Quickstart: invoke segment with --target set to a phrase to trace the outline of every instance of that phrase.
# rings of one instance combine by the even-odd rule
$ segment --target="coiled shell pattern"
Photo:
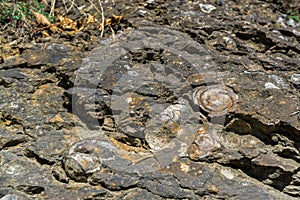
[[[234,111],[236,107],[238,101],[238,97],[230,88],[223,86],[219,85],[215,85],[213,86],[209,86],[205,87],[205,86],[197,88],[193,95],[193,100],[195,104],[199,105],[202,111],[208,113],[210,117],[219,116],[224,116],[226,113]]]
[[[194,160],[200,160],[205,158],[211,155],[213,153],[212,152],[216,151],[221,148],[221,146],[217,139],[219,136],[221,128],[217,125],[213,125],[211,124],[209,125],[201,125],[197,131],[194,141],[191,145],[188,151],[189,157]]]
[[[203,85],[208,81],[212,84],[220,84],[220,77],[216,74],[217,68],[214,60],[206,49],[187,35],[161,27],[140,26],[137,30],[131,29],[117,36],[117,41],[108,40],[92,51],[90,56],[85,58],[80,69],[75,72],[76,79],[73,86],[78,89],[69,92],[72,103],[72,109],[75,113],[90,130],[82,131],[86,134],[78,134],[82,142],[74,145],[85,147],[88,151],[82,152],[78,148],[71,149],[64,162],[68,172],[69,177],[76,180],[77,173],[82,177],[87,176],[98,170],[109,168],[115,171],[125,171],[129,173],[143,173],[155,171],[172,163],[179,157],[185,157],[188,149],[194,139],[194,135],[197,131],[199,120],[199,107],[194,105],[192,98],[195,87]],[[109,131],[104,125],[108,121],[112,122]],[[199,90],[194,96],[203,95]],[[77,130],[82,130],[82,126],[78,124]],[[85,180],[81,177],[80,182]],[[99,134],[95,134],[98,130]]]

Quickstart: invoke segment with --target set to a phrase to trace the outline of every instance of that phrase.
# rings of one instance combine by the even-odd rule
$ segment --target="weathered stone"
[[[300,74],[293,74],[290,79],[291,79],[291,82],[297,87],[299,87],[300,85]]]
[[[31,198],[30,196],[16,190],[8,187],[7,188],[3,188],[3,186],[0,190],[0,199],[3,200],[30,200]]]
[[[227,168],[216,164],[198,163],[188,161],[186,162],[184,161],[180,163],[175,163],[169,170],[173,171],[174,175],[184,188],[195,191],[196,194],[202,196],[208,193],[211,195],[216,197],[241,195],[240,199],[261,198],[282,198],[284,199],[289,197],[285,195],[279,197],[279,192],[271,192],[269,188],[258,182],[258,181],[254,183],[249,177],[247,178],[238,171],[231,168]],[[182,170],[184,165],[188,167],[187,170]],[[238,194],[234,194],[237,192],[236,188],[240,188]],[[226,181],[227,184],[222,184]]]
[[[227,126],[227,130],[236,133],[243,135],[246,134],[251,134],[251,125],[245,121],[241,119],[233,119]]]
[[[108,94],[103,90],[97,89],[97,90],[86,88],[73,88],[66,91],[67,95],[66,95],[68,99],[66,101],[68,102],[68,106],[72,106],[72,112],[77,115],[80,119],[86,123],[88,127],[92,129],[96,129],[103,124],[103,122],[104,118],[111,114],[111,109],[107,106],[110,104]]]
[[[16,189],[30,195],[35,194],[40,194],[44,191],[48,184],[51,179],[51,176],[48,171],[47,167],[38,166],[36,163],[30,160],[16,155],[8,152],[2,151],[0,156],[1,168],[0,172],[1,176],[0,182],[1,188],[5,187],[9,187],[12,185],[14,185]]]
[[[69,179],[66,173],[62,167],[57,165],[55,165],[54,167],[53,165],[52,171],[52,175],[59,181],[63,183],[68,183],[69,181]]]
[[[284,192],[293,196],[298,196],[299,192],[300,178],[300,172],[297,172],[297,174],[294,174],[292,178],[292,180],[288,186],[284,188]]]
[[[121,173],[117,172],[118,173],[112,172],[111,172],[108,170],[103,170],[93,174],[90,178],[90,184],[95,185],[101,185],[110,190],[117,190],[128,189],[137,186],[137,185],[139,182],[139,177],[132,174]]]
[[[127,13],[123,21],[116,25],[112,20],[111,29],[105,26],[102,38],[96,24],[78,23],[82,31],[47,32],[55,39],[55,43],[48,43],[52,38],[34,38],[30,44],[21,45],[23,31],[11,34],[1,30],[11,26],[1,26],[0,49],[0,199],[202,199],[299,199],[299,148],[300,140],[298,75],[300,52],[298,23],[281,15],[287,4],[282,2],[283,7],[278,7],[277,1],[255,2],[249,0],[208,2],[217,9],[208,14],[203,14],[193,1],[172,1],[154,0],[141,4],[131,1],[103,2],[106,17],[115,15],[117,10]],[[56,9],[70,8],[69,16],[77,23],[80,15],[79,8],[100,20],[101,16],[86,1],[74,1],[77,6],[57,1]],[[213,95],[205,95],[206,106],[199,107],[198,102],[194,103],[193,94],[202,91],[197,88],[214,88]],[[230,105],[228,97],[216,99],[219,94],[233,96],[234,107],[217,113],[213,111],[216,105]],[[115,30],[114,37],[106,39]],[[45,33],[54,27],[44,28]],[[143,12],[136,12],[137,5]],[[215,88],[224,87],[226,92]],[[290,4],[290,8],[296,8],[294,4]],[[144,22],[145,19],[154,23]]]
[[[143,189],[135,189],[127,191],[126,191],[124,195],[121,196],[123,197],[119,197],[125,200],[128,200],[138,198],[145,199],[158,200],[162,200],[163,198],[158,195],[156,195]]]
[[[44,195],[43,194],[43,198],[54,199],[99,199],[103,200],[112,198],[112,196],[108,190],[100,186],[92,186],[87,184],[81,183],[75,183],[65,184],[59,183],[61,184],[49,184]]]
[[[3,69],[12,68],[18,66],[22,67],[28,65],[34,68],[38,67],[42,65],[46,65],[49,63],[56,65],[62,64],[64,60],[65,59],[69,57],[69,52],[72,51],[72,47],[63,45],[61,44],[53,43],[51,44],[45,46],[47,47],[43,47],[41,44],[33,46],[33,48],[26,51],[21,55],[5,60],[5,62],[4,63],[0,65],[0,69],[5,68]]]
[[[40,162],[50,163],[54,163],[54,162],[59,160],[63,157],[64,153],[67,149],[67,146],[64,140],[64,133],[62,132],[49,132],[42,135],[44,136],[39,138],[29,145],[28,144],[27,152],[27,156],[31,157],[35,157],[40,160]]]
[[[31,138],[23,133],[22,130],[11,130],[0,127],[0,149],[2,149],[19,145],[20,144],[25,143],[31,140]],[[16,133],[13,133],[14,132]]]

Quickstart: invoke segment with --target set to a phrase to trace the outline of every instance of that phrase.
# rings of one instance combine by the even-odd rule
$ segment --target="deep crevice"
[[[50,161],[44,158],[42,158],[37,154],[31,150],[27,149],[26,152],[25,156],[29,158],[35,158],[38,163],[42,165],[52,165],[56,162],[53,161]]]
[[[0,148],[0,150],[11,147],[14,147],[20,144],[28,142],[28,140],[24,138],[19,138],[21,139],[14,139],[9,141],[4,144],[2,148]]]
[[[221,163],[219,163],[220,165],[232,168],[237,170],[241,170],[250,177],[251,177],[257,180],[278,190],[281,191],[288,185],[289,185],[292,180],[292,176],[295,174],[291,172],[283,172],[283,170],[278,167],[268,166],[260,166],[255,164],[248,158],[241,158],[243,159],[229,161],[231,162],[227,164]]]
[[[294,148],[299,149],[300,149],[300,131],[290,125],[283,122],[279,122],[281,123],[270,126],[272,125],[266,125],[261,122],[257,119],[254,118],[249,115],[236,115],[235,118],[243,120],[251,125],[251,130],[252,128],[251,135],[252,135],[261,140],[264,144],[274,146],[278,144],[274,141],[273,141],[271,137],[272,137],[274,133],[277,133],[288,138],[290,140],[294,142]]]
[[[43,192],[44,190],[45,192],[45,188],[40,186],[26,185],[20,185],[15,188],[20,191],[30,195],[39,194]]]

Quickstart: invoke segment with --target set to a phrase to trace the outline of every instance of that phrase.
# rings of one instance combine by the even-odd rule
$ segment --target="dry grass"
[[[35,13],[41,14],[48,18],[51,23],[54,23],[56,14],[63,16],[67,16],[71,13],[79,13],[86,18],[89,14],[82,10],[82,5],[77,5],[75,0],[64,0],[60,1],[54,0],[29,0],[25,1],[11,0],[0,0],[0,28],[2,31],[7,30],[8,27],[14,29],[21,29],[26,32],[26,28],[29,35],[32,31],[33,27],[37,28],[37,22]],[[105,16],[104,10],[102,4],[102,0],[88,0],[86,3],[91,5],[95,11],[99,13],[101,19],[99,19],[101,24],[99,25],[100,37],[103,37],[104,33],[104,27],[107,26]],[[111,27],[112,32],[114,33]]]
[[[100,11],[98,8],[92,1],[93,0],[89,0],[89,1],[91,4],[95,9],[101,16],[101,35],[99,36],[103,37],[104,31],[104,26],[105,22],[104,11],[101,0],[98,0],[98,3],[100,7]]]

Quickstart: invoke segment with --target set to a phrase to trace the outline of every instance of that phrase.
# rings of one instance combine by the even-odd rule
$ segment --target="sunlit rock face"
[[[0,46],[0,199],[31,199],[221,199],[295,199],[299,198],[299,146],[300,142],[299,81],[299,57],[300,47],[298,43],[299,31],[292,29],[288,18],[280,15],[274,6],[261,1],[256,3],[249,1],[219,1],[201,7],[196,1],[167,1],[155,0],[142,3],[118,1],[103,3],[104,6],[115,5],[104,12],[108,15],[114,14],[115,8],[129,10],[121,25],[111,26],[117,33],[110,38],[100,38],[83,30],[75,36],[67,36],[73,40],[72,44],[57,44],[67,35],[60,32],[54,43],[31,44],[18,48],[18,40],[13,41],[7,46]],[[141,15],[164,26],[142,24]],[[5,54],[10,50],[20,55],[9,57]],[[113,34],[106,30],[105,37]],[[9,38],[0,36],[1,42]],[[87,41],[82,39],[83,34]]]
[[[292,96],[286,96],[291,89],[285,81],[278,76],[239,70],[232,72],[219,72],[217,67],[207,52],[200,46],[192,42],[187,42],[181,48],[181,39],[172,37],[179,33],[162,28],[144,27],[137,32],[132,31],[126,43],[122,43],[122,35],[119,43],[107,43],[105,47],[94,50],[77,72],[77,78],[75,82],[75,88],[92,88],[98,94],[101,89],[103,95],[97,95],[95,102],[106,102],[107,109],[101,109],[91,106],[83,106],[101,111],[108,110],[109,112],[97,115],[112,122],[110,130],[98,131],[99,135],[91,134],[94,140],[100,143],[110,143],[114,148],[110,151],[112,159],[104,158],[102,154],[95,154],[99,161],[98,168],[92,170],[88,167],[96,165],[98,161],[92,165],[86,161],[87,167],[83,167],[81,157],[77,156],[78,163],[71,168],[69,174],[75,178],[73,170],[78,164],[86,177],[90,177],[94,185],[106,180],[104,176],[108,169],[118,172],[121,177],[126,174],[154,173],[165,170],[179,162],[186,160],[200,164],[204,162],[213,163],[239,168],[243,173],[277,189],[282,189],[288,186],[289,181],[279,182],[284,175],[291,180],[300,165],[295,161],[290,161],[279,152],[288,152],[290,158],[297,158],[296,146],[284,150],[275,143],[272,135],[283,130],[286,125],[291,131],[285,140],[293,140],[293,134],[299,134],[297,118],[287,118],[274,110],[274,105],[287,114],[296,113],[298,104]],[[96,131],[105,125],[96,117],[88,122],[84,116],[88,110],[82,110],[83,114],[75,113],[88,127],[94,127]],[[226,169],[221,169],[220,173],[232,181],[238,178]],[[108,57],[103,52],[119,51],[120,57]],[[142,180],[138,178],[133,180],[132,184],[138,184]],[[267,167],[274,167],[273,162],[277,163],[274,170],[268,171]],[[261,180],[258,175],[262,173],[267,173]],[[105,55],[105,61],[101,62],[101,55]],[[82,140],[89,137],[89,130]],[[145,43],[137,43],[136,40],[143,40]],[[184,167],[184,171],[191,171],[188,167]],[[116,186],[106,182],[113,188],[122,186]],[[75,159],[71,152],[69,159]],[[262,160],[266,154],[269,159]],[[288,119],[287,125],[281,124]],[[267,146],[269,142],[276,146]],[[158,43],[165,48],[158,48]],[[92,160],[87,156],[84,160]],[[86,105],[84,101],[79,105]]]

